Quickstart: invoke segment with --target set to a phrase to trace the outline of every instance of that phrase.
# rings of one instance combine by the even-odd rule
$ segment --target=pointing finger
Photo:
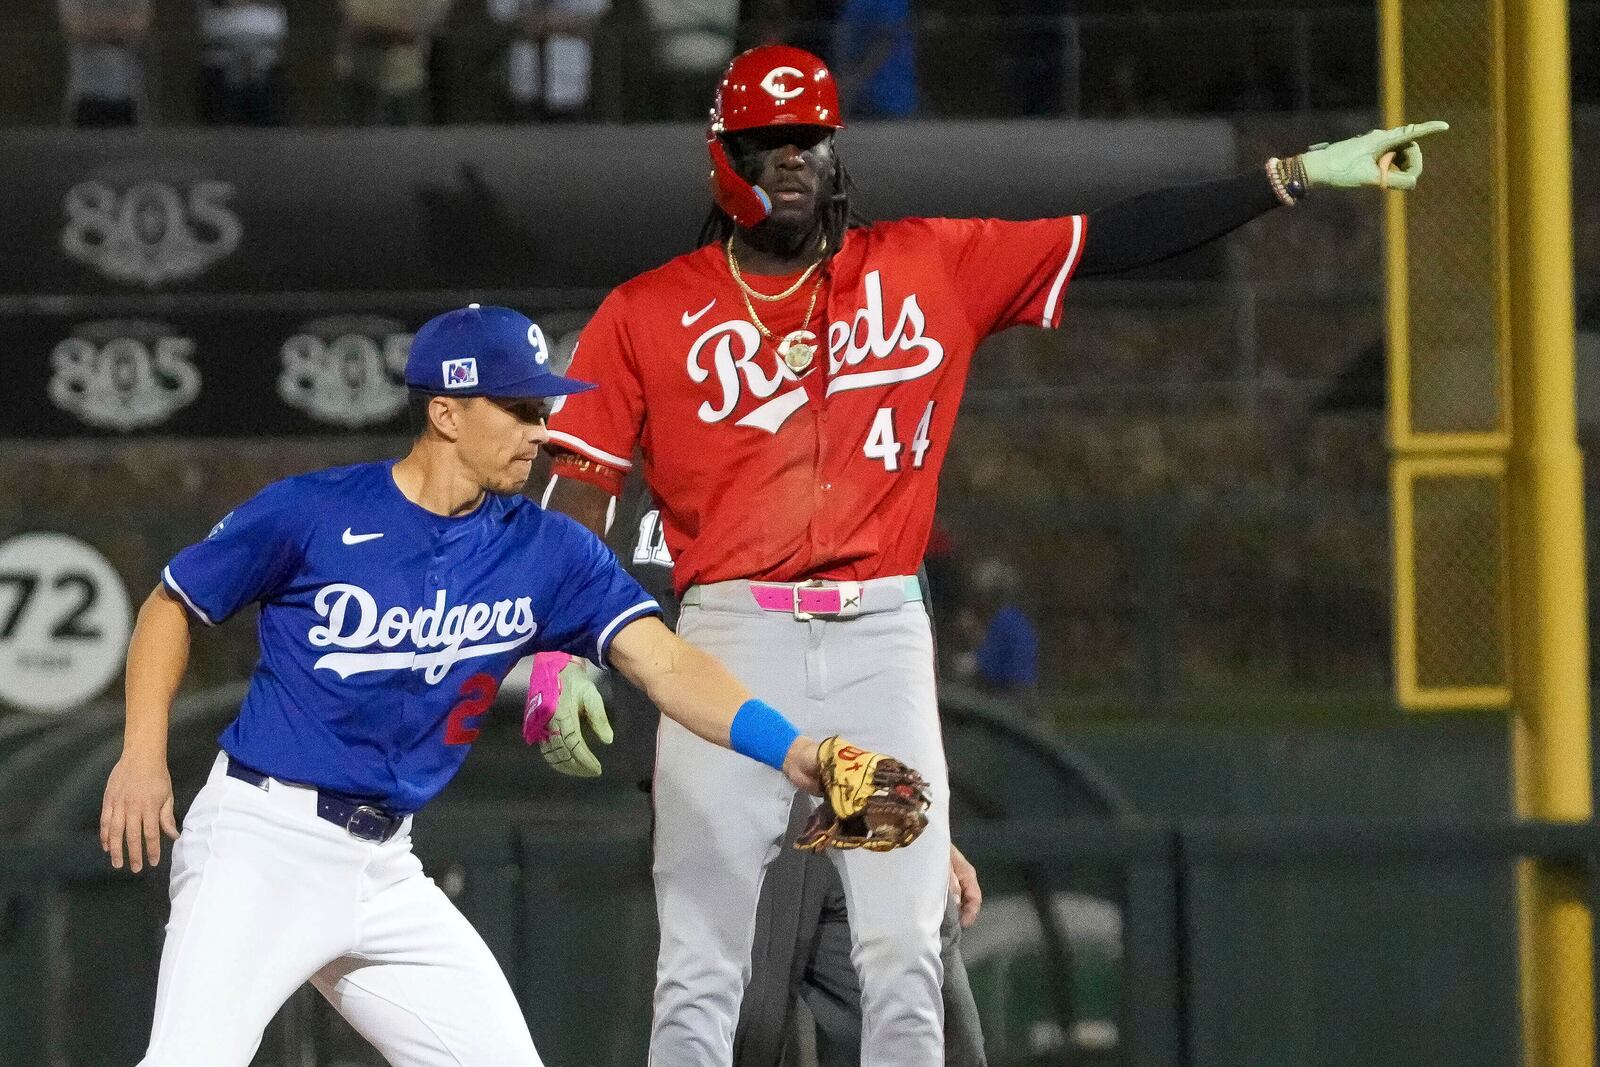
[[[1448,130],[1450,126],[1445,122],[1436,120],[1417,124],[1410,124],[1384,132],[1383,142],[1386,147],[1399,148],[1422,137]]]

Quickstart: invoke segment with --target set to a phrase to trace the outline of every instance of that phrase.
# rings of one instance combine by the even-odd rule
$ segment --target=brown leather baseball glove
[[[926,812],[931,804],[927,783],[918,772],[890,756],[857,748],[835,735],[821,742],[819,756],[824,799],[793,846],[800,851],[821,851],[828,848],[886,851],[912,844],[928,823]]]

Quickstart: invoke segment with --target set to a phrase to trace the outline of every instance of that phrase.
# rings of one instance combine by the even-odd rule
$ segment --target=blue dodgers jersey
[[[392,480],[392,461],[315,472],[274,483],[218,522],[206,539],[179,552],[163,572],[163,582],[199,619],[213,625],[258,600],[261,655],[239,714],[219,738],[224,749],[239,761],[272,776],[382,803],[395,812],[414,812],[439,792],[459,768],[505,675],[522,656],[538,651],[564,651],[604,663],[610,641],[626,623],[661,610],[597,537],[574,521],[522,498],[491,495],[469,516],[440,517],[407,500]]]

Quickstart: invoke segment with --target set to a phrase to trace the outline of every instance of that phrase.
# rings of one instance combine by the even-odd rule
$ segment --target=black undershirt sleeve
[[[1114,274],[1157,263],[1223,236],[1280,205],[1264,171],[1255,169],[1227,179],[1155,190],[1127,198],[1089,214],[1087,243],[1075,277]]]

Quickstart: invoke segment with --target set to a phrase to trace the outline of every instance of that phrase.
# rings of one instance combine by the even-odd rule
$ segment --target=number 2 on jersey
[[[466,679],[458,693],[464,698],[452,707],[446,720],[444,744],[453,745],[471,744],[478,736],[481,730],[475,725],[467,726],[464,721],[481,715],[491,706],[497,693],[498,685],[495,679],[487,673],[478,673]]]
[[[887,471],[894,472],[900,469],[900,454],[903,447],[895,434],[894,409],[886,407],[878,409],[862,451],[868,458],[882,461]],[[926,452],[931,443],[929,433],[935,401],[929,401],[915,429],[911,443],[911,467],[918,470],[923,466]]]

